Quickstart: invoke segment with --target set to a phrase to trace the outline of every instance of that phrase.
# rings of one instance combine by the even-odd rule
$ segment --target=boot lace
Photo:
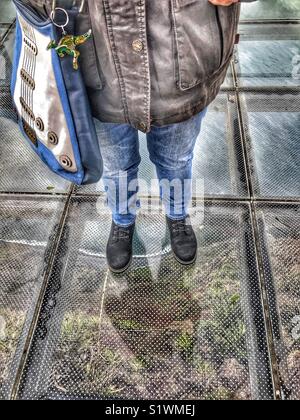
[[[186,233],[188,236],[191,232],[191,228],[190,225],[186,223],[186,220],[181,220],[174,222],[172,227],[173,231],[173,233],[178,235],[181,233]]]
[[[128,228],[123,227],[119,226],[115,226],[114,228],[113,235],[113,239],[114,241],[125,240],[129,240],[130,238],[130,229]]]

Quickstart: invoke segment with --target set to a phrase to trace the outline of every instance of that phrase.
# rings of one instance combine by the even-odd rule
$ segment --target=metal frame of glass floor
[[[134,243],[134,260],[131,268],[125,275],[115,276],[108,271],[105,259],[105,247],[110,225],[110,216],[105,205],[101,184],[86,188],[76,188],[53,175],[37,159],[20,137],[13,110],[9,90],[14,34],[13,14],[8,1],[4,5],[6,19],[0,25],[0,308],[0,399],[171,399],[228,400],[283,399],[296,400],[300,398],[300,81],[300,20],[245,21],[241,23],[241,39],[225,83],[218,98],[211,106],[197,146],[194,174],[205,181],[204,195],[194,197],[193,223],[197,231],[199,250],[197,264],[187,269],[176,263],[171,253],[164,217],[153,194],[151,215],[141,211]],[[154,175],[146,153],[145,138],[141,136],[143,162],[140,177],[149,181]],[[141,201],[145,208],[151,197],[144,195]]]

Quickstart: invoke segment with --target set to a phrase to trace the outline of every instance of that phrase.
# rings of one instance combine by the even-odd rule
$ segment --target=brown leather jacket
[[[94,116],[105,122],[128,123],[145,133],[150,130],[151,125],[165,125],[186,120],[202,110],[214,100],[225,78],[233,51],[240,12],[240,4],[235,4],[229,7],[214,6],[207,0],[86,0],[84,10],[77,22],[77,33],[83,33],[91,27],[94,35],[92,43],[81,48],[81,67],[85,80]],[[52,0],[28,0],[37,7],[46,5],[47,9],[51,9]],[[73,0],[56,0],[59,6],[69,7]]]

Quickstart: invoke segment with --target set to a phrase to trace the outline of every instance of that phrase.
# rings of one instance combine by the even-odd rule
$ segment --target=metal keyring
[[[67,26],[68,26],[70,20],[69,15],[65,9],[57,7],[51,11],[50,18],[52,22],[56,27],[61,28],[64,34],[66,33],[64,28]],[[65,14],[66,18],[66,20],[65,24],[61,25],[57,24],[55,21],[55,15],[57,11],[61,11]]]

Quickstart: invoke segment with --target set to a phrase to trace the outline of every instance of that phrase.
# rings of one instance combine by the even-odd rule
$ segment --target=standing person
[[[135,225],[138,187],[137,182],[140,161],[138,131],[146,133],[150,159],[156,167],[158,178],[161,183],[161,195],[166,208],[167,222],[170,232],[172,248],[177,260],[186,265],[194,263],[197,253],[197,240],[189,219],[188,208],[191,197],[191,187],[193,152],[208,105],[215,99],[225,78],[233,52],[240,13],[239,0],[86,0],[82,23],[92,27],[94,45],[83,49],[80,62],[94,116],[104,163],[104,181],[113,218],[111,231],[107,246],[107,260],[112,272],[121,273],[129,267],[132,257],[132,244]],[[53,0],[28,0],[37,6],[49,7]],[[56,0],[58,6],[65,7],[74,0]],[[242,0],[248,2],[256,0]]]

